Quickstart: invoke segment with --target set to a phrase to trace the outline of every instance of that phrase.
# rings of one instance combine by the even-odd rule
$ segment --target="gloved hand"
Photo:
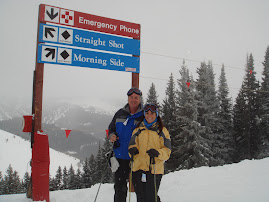
[[[156,157],[158,157],[160,153],[155,149],[151,149],[147,151],[148,155],[153,158]]]
[[[133,156],[139,153],[139,150],[135,147],[133,147],[129,149],[128,152]]]

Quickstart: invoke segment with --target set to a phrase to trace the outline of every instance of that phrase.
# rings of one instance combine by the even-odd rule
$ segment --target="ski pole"
[[[99,184],[99,185],[95,198],[94,202],[96,202],[99,192],[101,185],[103,181],[103,177],[104,178],[106,174],[108,169],[107,168],[107,164],[106,164],[104,172],[101,178],[101,180]],[[109,151],[107,154],[104,155],[110,155],[108,153],[110,153]],[[111,150],[112,149],[114,145],[113,143]],[[108,159],[108,163],[109,165],[109,161]]]
[[[131,169],[130,173],[131,171],[130,175],[129,188],[129,202],[131,201],[131,190],[132,186],[131,188],[132,184],[132,177],[133,163],[133,154],[131,157]]]
[[[107,172],[107,165],[105,168],[105,172],[103,174],[100,182],[99,185],[95,198],[94,202],[96,202],[99,192],[103,179],[105,176]]]
[[[157,194],[156,181],[155,167],[155,158],[153,157],[151,157],[152,161],[152,163],[154,171],[154,182],[155,196],[155,202],[157,202]]]

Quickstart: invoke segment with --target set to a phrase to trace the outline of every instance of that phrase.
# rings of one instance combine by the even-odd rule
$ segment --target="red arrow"
[[[69,134],[70,134],[71,130],[65,130],[66,134],[66,138],[68,138]]]
[[[190,82],[186,82],[188,89],[190,85]]]
[[[252,74],[253,70],[250,70],[250,74]]]

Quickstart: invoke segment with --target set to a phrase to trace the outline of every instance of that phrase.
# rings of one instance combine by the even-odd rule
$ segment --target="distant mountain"
[[[22,104],[16,104],[16,105],[8,103],[0,103],[0,121],[11,119],[15,117],[21,117],[23,115],[29,114],[30,111],[31,113],[31,109],[29,105],[28,107]]]
[[[97,153],[99,144],[103,144],[106,134],[105,132],[111,120],[113,115],[101,109],[90,106],[87,107],[64,103],[59,103],[55,104],[51,104],[43,106],[43,115],[42,128],[45,133],[49,135],[49,141],[50,147],[56,150],[73,156],[83,160],[91,155]],[[13,107],[6,104],[4,105],[0,105],[0,129],[19,136],[27,140],[30,140],[30,133],[22,133],[22,116],[31,114],[30,107],[26,107],[22,105]],[[66,138],[65,129],[70,129],[71,132],[68,138]]]

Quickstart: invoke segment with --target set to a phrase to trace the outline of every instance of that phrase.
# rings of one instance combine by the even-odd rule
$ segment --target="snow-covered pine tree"
[[[23,192],[26,193],[28,185],[30,181],[30,176],[28,172],[27,171],[24,175],[23,180],[22,187],[23,185]]]
[[[13,171],[13,169],[11,165],[9,165],[8,169],[7,167],[6,175],[4,177],[4,194],[15,194],[20,193],[22,192],[22,188],[21,181],[20,179],[17,171]]]
[[[72,190],[76,189],[77,186],[75,176],[75,171],[72,165],[72,163],[68,171],[68,181],[69,187],[68,189]]]
[[[62,184],[63,176],[63,175],[61,167],[59,166],[56,172],[55,179],[55,189],[57,190],[61,190],[62,188],[62,186],[63,182]]]
[[[68,172],[66,166],[64,166],[63,171],[63,189],[69,189],[69,186],[68,181],[69,183],[68,178]]]
[[[102,168],[103,172],[102,174],[103,176],[102,183],[111,183],[113,181],[112,177],[112,173],[108,163],[108,158],[107,160],[106,154],[112,150],[112,145],[109,140],[107,136],[105,136],[105,141],[102,148],[101,152],[102,160],[103,170]]]
[[[18,171],[14,171],[13,175],[14,179],[14,186],[15,190],[14,188],[14,193],[23,193],[23,189],[20,177],[19,176]]]
[[[219,143],[218,137],[219,138],[218,130],[221,128],[218,116],[219,103],[218,102],[215,87],[213,68],[210,61],[207,66],[205,62],[202,62],[200,68],[197,69],[198,77],[196,84],[196,91],[197,89],[196,97],[198,109],[198,114],[197,119],[203,128],[203,134],[200,136],[203,138],[204,152],[203,154],[209,163],[210,166],[214,166],[223,164],[223,160],[221,160],[220,155],[220,151],[218,147]]]
[[[90,159],[86,158],[83,164],[82,176],[83,188],[90,188],[92,185],[92,178],[90,170],[89,160]],[[93,155],[90,157],[94,159],[94,156]]]
[[[3,195],[3,191],[4,185],[2,173],[0,170],[0,195]]]
[[[255,77],[256,73],[254,70],[254,59],[251,53],[247,58],[247,62],[245,70],[246,74],[243,80],[242,86],[236,99],[236,103],[234,107],[234,134],[236,143],[237,155],[237,162],[246,159],[251,159],[256,157],[258,153],[257,149],[258,149],[259,130],[258,126],[259,114],[259,105],[258,107],[259,100],[258,95],[259,85]]]
[[[165,94],[166,94],[165,98],[163,101],[161,113],[161,115],[164,125],[168,130],[170,134],[172,146],[173,149],[174,145],[174,138],[176,134],[176,127],[177,129],[176,122],[176,112],[175,93],[175,84],[173,75],[171,72],[167,86]],[[168,170],[174,169],[173,168],[173,164],[172,160],[170,160],[166,162],[166,166]]]
[[[259,144],[258,142],[259,151],[258,158],[262,158],[269,157],[269,45],[266,50],[263,65],[264,67],[263,72],[263,76],[261,85],[261,89],[259,92],[260,96],[258,97],[262,98],[260,100],[261,105],[260,110],[261,116],[260,133]]]
[[[82,180],[82,176],[81,172],[79,168],[78,167],[75,175],[75,179],[76,183],[75,182],[76,186],[76,189],[82,189],[83,185]]]
[[[155,87],[154,83],[152,83],[148,92],[146,102],[145,104],[152,103],[150,104],[155,104],[160,107],[158,100],[158,96],[156,91],[156,87]]]
[[[219,120],[221,123],[222,128],[219,129],[219,133],[220,133],[222,138],[220,143],[221,151],[221,158],[225,161],[226,165],[228,163],[232,163],[234,162],[235,152],[235,143],[232,133],[233,135],[232,114],[233,114],[232,107],[232,100],[229,96],[229,90],[226,77],[224,65],[222,65],[221,72],[219,79],[219,85],[218,98],[220,105],[218,116],[219,116]]]
[[[98,183],[98,177],[96,176],[97,164],[96,158],[92,155],[91,155],[88,162],[90,163],[88,163],[89,165],[89,170],[91,178],[91,186],[97,183]]]
[[[54,177],[52,179],[50,174],[49,179],[49,191],[55,191],[56,189],[56,181]]]
[[[189,71],[186,66],[184,60],[180,70],[180,79],[177,80],[178,86],[179,87],[176,92],[176,103],[177,109],[176,113],[177,125],[177,133],[174,140],[176,146],[172,150],[173,155],[171,155],[176,163],[176,170],[185,169],[189,169],[195,167],[205,166],[209,165],[209,161],[205,157],[203,154],[204,153],[203,148],[207,148],[203,144],[203,139],[201,136],[203,129],[197,121],[197,117],[198,113],[197,108],[197,103],[195,99],[195,85],[193,79],[189,74]]]
[[[95,183],[100,183],[101,181],[102,176],[104,171],[103,166],[104,166],[103,162],[102,149],[99,141],[99,146],[97,154],[95,159],[96,163],[96,169],[94,174],[96,181],[95,179]]]

